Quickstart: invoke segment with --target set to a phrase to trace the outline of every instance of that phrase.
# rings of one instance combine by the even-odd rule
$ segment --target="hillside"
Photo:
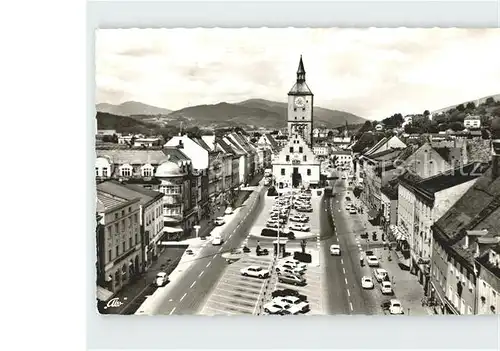
[[[96,116],[98,129],[113,129],[120,133],[128,133],[130,132],[148,134],[153,134],[157,127],[157,126],[137,120],[133,118],[126,116],[122,116],[110,114],[109,113],[97,112]]]
[[[96,105],[96,111],[98,112],[109,113],[114,115],[127,116],[132,116],[137,119],[141,119],[142,116],[167,115],[172,111],[167,109],[157,107],[133,101],[128,101],[119,105],[115,105],[106,103],[101,103]]]
[[[322,127],[333,128],[341,126],[344,126],[346,121],[349,125],[360,124],[367,121],[363,118],[344,111],[332,110],[316,106],[314,106],[314,127]],[[255,108],[258,108],[272,111],[282,116],[283,126],[285,126],[288,105],[287,103],[281,102],[270,101],[262,99],[251,99],[236,104],[236,105]]]
[[[164,118],[173,121],[181,119],[186,123],[202,127],[225,127],[246,125],[250,128],[262,127],[267,128],[280,128],[286,126],[287,110],[287,104],[285,103],[271,101],[260,99],[253,99],[233,104],[224,102],[212,105],[202,105],[194,106],[175,111]],[[364,119],[355,115],[340,111],[331,110],[319,107],[315,107],[314,112],[314,127],[323,127],[332,128],[343,126],[346,120],[350,125],[355,124],[364,123]]]
[[[491,95],[483,97],[479,99],[471,100],[459,103],[455,105],[450,106],[436,110],[432,111],[431,112],[432,115],[443,113],[455,108],[461,104],[465,105],[469,102],[474,102],[475,105],[478,106],[485,103],[488,98],[491,97],[496,101],[500,101],[500,94],[494,94],[496,95]]]

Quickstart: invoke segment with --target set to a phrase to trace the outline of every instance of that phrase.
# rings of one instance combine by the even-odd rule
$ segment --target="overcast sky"
[[[350,112],[369,119],[380,119],[396,113],[420,113],[426,109],[432,110],[489,95],[500,93],[500,29],[296,29],[109,29],[96,31],[96,103],[106,102],[116,104],[131,100],[174,110],[194,105],[244,101],[253,97],[285,102],[289,90],[295,82],[299,56],[303,55],[307,83],[315,95],[315,105]]]

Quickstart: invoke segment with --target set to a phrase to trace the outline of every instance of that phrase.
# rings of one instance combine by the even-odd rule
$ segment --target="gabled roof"
[[[228,154],[235,154],[235,153],[232,147],[225,142],[222,137],[216,137],[215,140],[215,144],[219,146],[222,151]]]
[[[184,153],[178,148],[174,146],[165,146],[163,149],[164,154],[167,155],[167,159],[171,159],[170,160],[175,162],[182,161],[186,161],[191,162],[191,159]]]
[[[273,151],[279,151],[280,148],[278,143],[277,142],[271,134],[267,133],[265,136],[269,142]]]
[[[232,138],[245,152],[249,154],[254,152],[246,141],[242,136],[237,133],[233,133],[235,132],[229,134],[231,140]]]
[[[208,145],[202,138],[194,137],[192,138],[190,138],[194,141],[199,145],[209,152],[211,152],[213,151]]]
[[[373,146],[367,151],[366,150],[365,155],[368,155],[376,153],[386,142],[387,144],[388,138],[386,137],[384,137],[380,140]]]
[[[248,154],[239,146],[237,142],[235,142],[232,138],[228,137],[227,137],[223,140],[226,141],[227,139],[228,144],[233,150],[236,155],[241,156]]]

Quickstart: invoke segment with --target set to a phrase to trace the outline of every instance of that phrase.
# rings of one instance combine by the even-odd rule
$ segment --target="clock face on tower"
[[[301,108],[305,106],[305,99],[302,97],[296,97],[294,101],[296,107],[300,107]]]

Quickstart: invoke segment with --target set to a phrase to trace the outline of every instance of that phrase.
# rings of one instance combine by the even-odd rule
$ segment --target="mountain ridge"
[[[214,104],[206,104],[187,107],[167,113],[152,113],[160,110],[169,111],[169,110],[134,102],[127,102],[117,105],[103,103],[96,105],[97,111],[135,118],[139,120],[162,124],[175,125],[181,124],[209,128],[240,126],[245,125],[249,128],[265,127],[270,128],[281,128],[287,126],[287,103],[260,99],[249,99],[235,103],[221,102]],[[314,114],[313,127],[335,128],[348,124],[357,124],[364,123],[366,119],[344,111],[333,110],[315,106],[313,110]],[[127,104],[140,104],[149,108],[143,108],[141,113],[130,113],[130,108],[126,110]]]

